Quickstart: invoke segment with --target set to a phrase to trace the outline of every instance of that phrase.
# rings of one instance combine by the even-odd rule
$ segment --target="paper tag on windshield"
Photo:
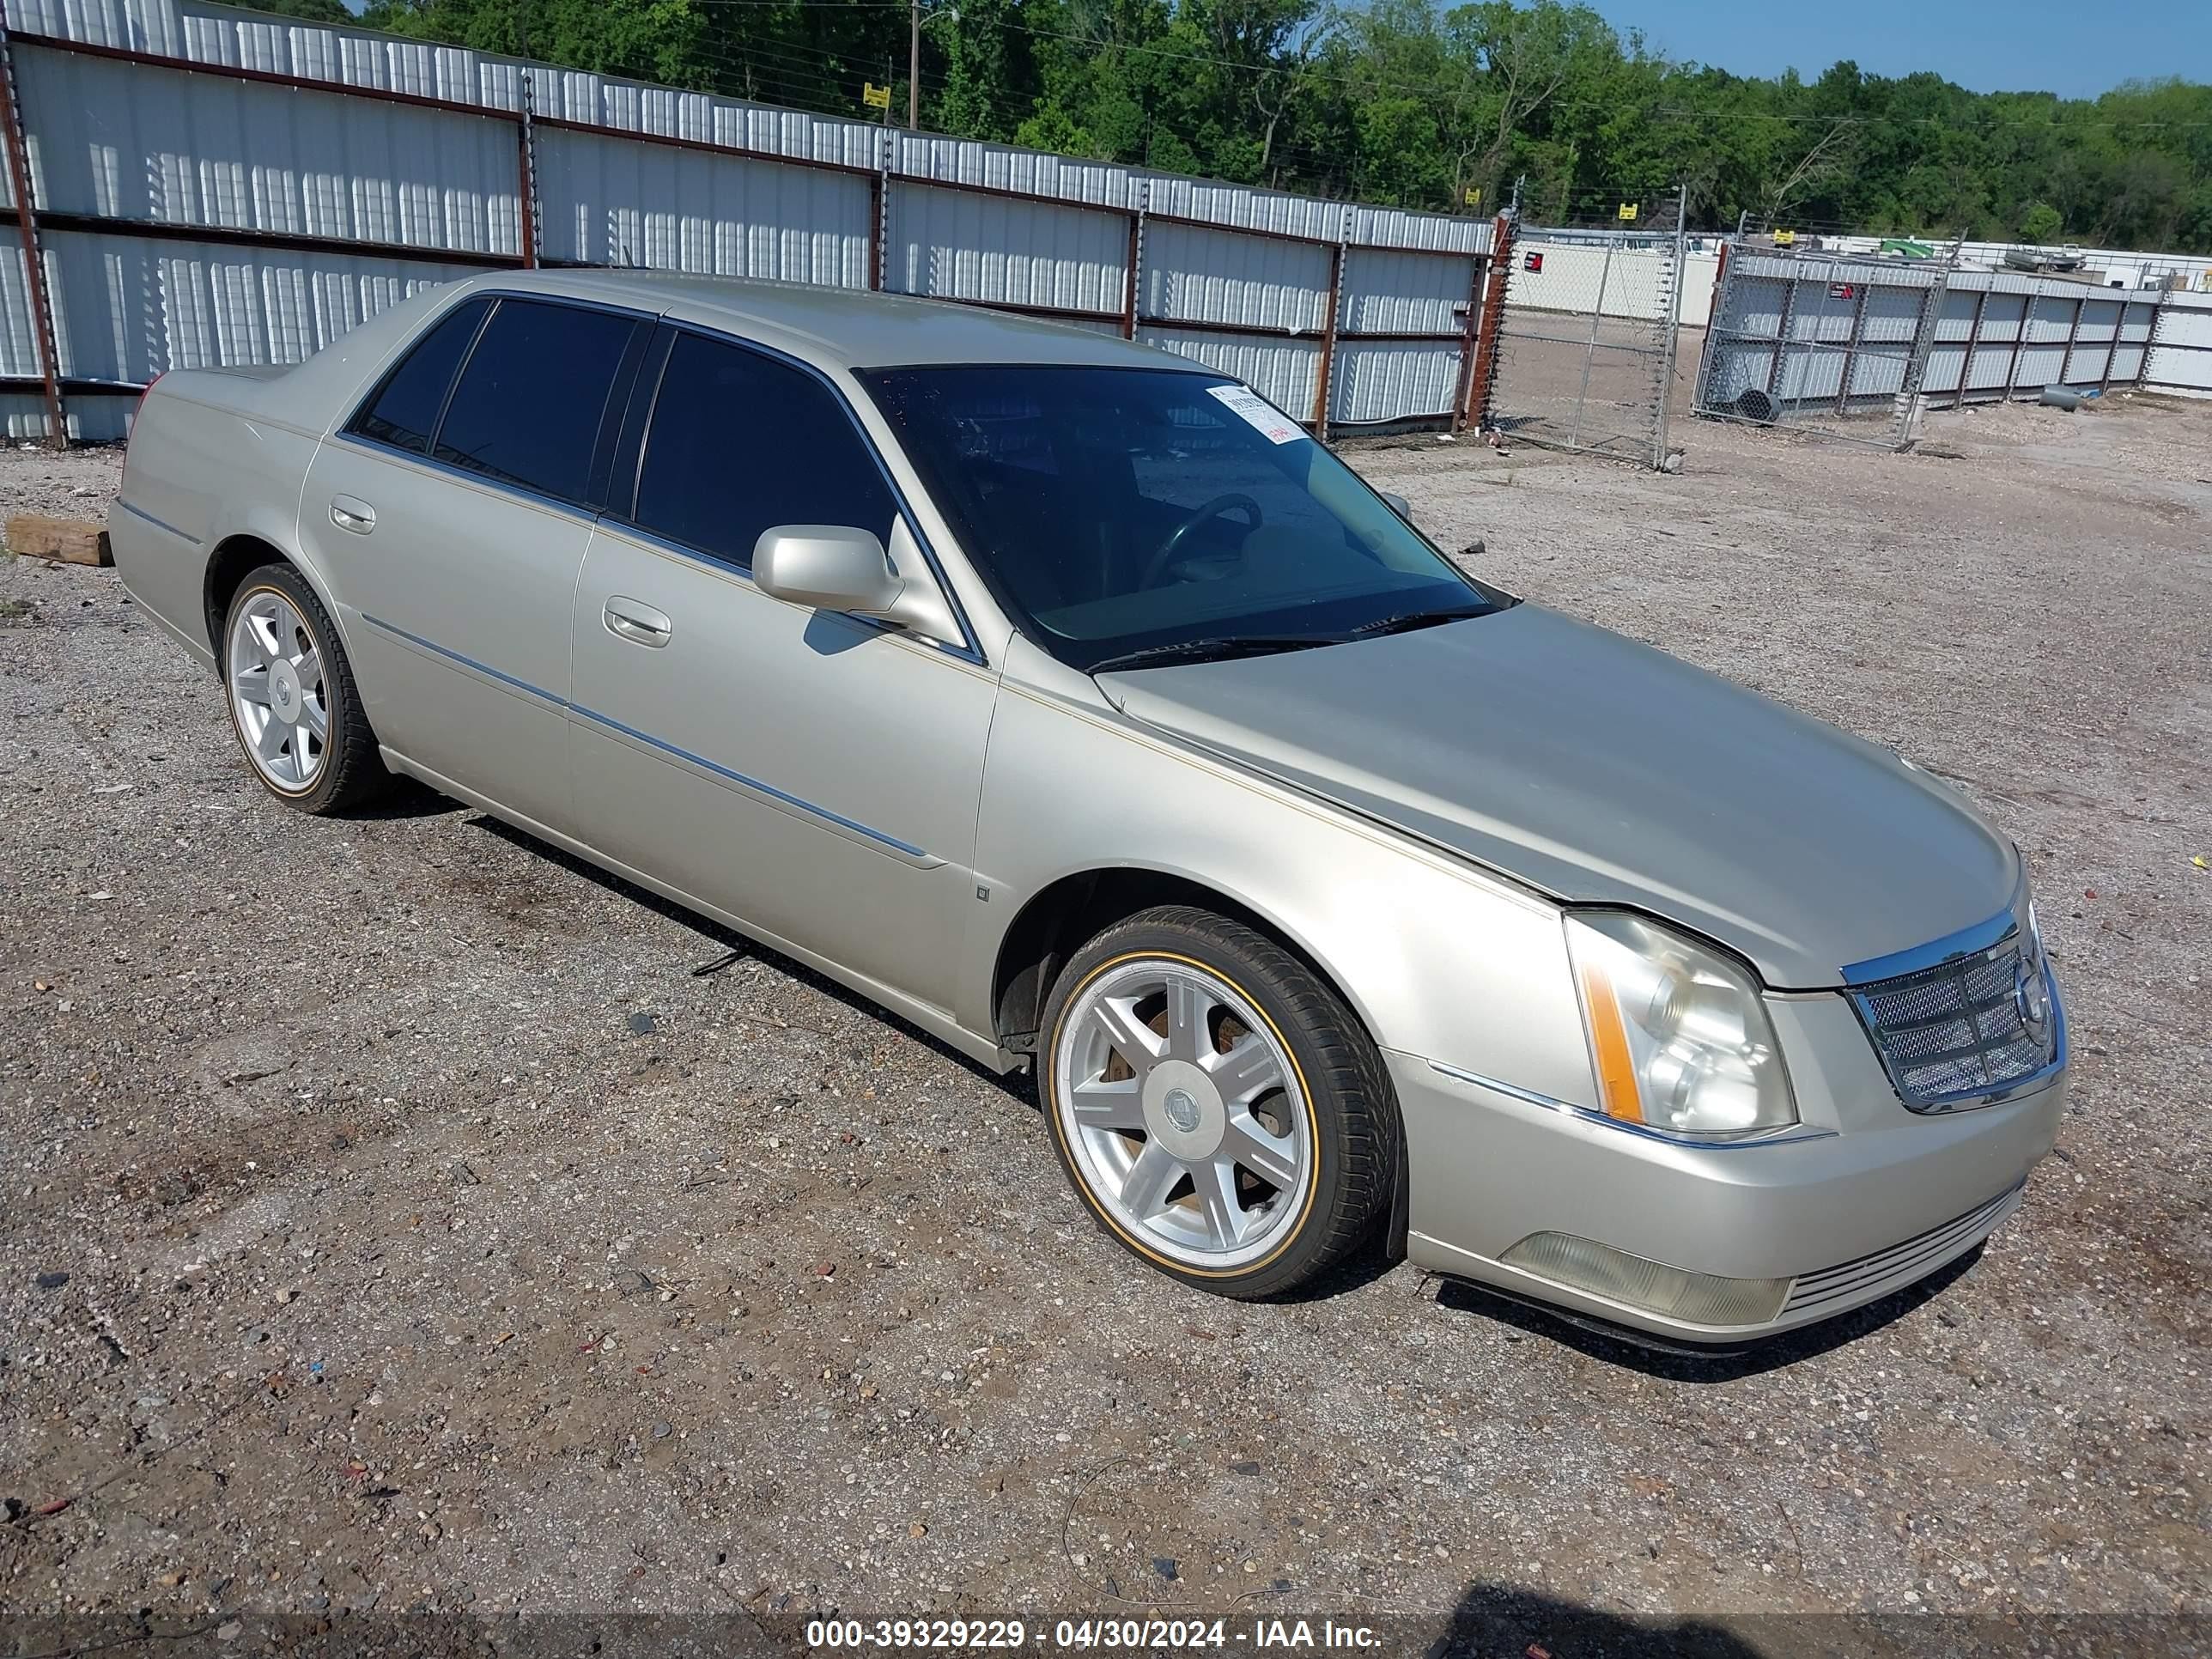
[[[1307,436],[1303,428],[1244,386],[1216,385],[1206,387],[1207,392],[1277,446]]]

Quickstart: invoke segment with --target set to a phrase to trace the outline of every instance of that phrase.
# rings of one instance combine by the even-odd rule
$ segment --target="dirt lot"
[[[1146,1277],[1087,1224],[1060,1178],[1030,1098],[773,957],[694,976],[728,941],[468,811],[419,794],[376,818],[313,821],[272,807],[233,752],[216,687],[131,607],[112,573],[0,562],[0,1131],[9,1177],[0,1248],[0,1612],[131,1615],[220,1635],[295,1613],[359,1632],[401,1612],[713,1613],[752,1640],[788,1639],[811,1615],[1210,1609],[1249,1616],[1396,1615],[1395,1633],[1484,1654],[1618,1652],[1650,1614],[1688,1618],[1716,1652],[2009,1650],[2179,1652],[2212,1638],[2206,1297],[2212,1055],[2207,988],[2212,813],[2212,409],[2121,404],[2077,418],[2023,407],[1938,418],[1922,453],[1896,457],[1687,423],[1683,477],[1424,440],[1354,457],[1448,545],[1486,538],[1478,569],[1523,594],[1635,635],[1864,733],[1961,782],[2027,850],[2070,1006],[2076,1080],[2060,1144],[2013,1221],[1970,1272],[1747,1363],[1652,1361],[1411,1272],[1364,1272],[1297,1305],[1237,1307]],[[113,488],[114,454],[0,456],[0,506],[84,512]]]

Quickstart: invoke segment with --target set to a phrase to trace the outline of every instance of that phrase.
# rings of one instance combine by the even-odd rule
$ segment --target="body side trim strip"
[[[118,499],[115,504],[133,516],[196,547],[203,544],[200,539],[138,507],[132,503]]]
[[[944,862],[921,848],[676,745],[586,707],[572,703],[568,706],[575,714],[751,791],[908,856],[910,860],[925,860],[933,865]]]
[[[362,619],[374,628],[532,696],[552,706],[610,729],[756,793],[933,867],[945,861],[915,845],[673,744],[369,614],[362,611]]]

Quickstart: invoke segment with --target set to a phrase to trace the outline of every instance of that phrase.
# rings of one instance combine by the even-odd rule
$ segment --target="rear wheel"
[[[1394,1100],[1376,1050],[1333,989],[1273,940],[1241,923],[1189,907],[1161,907],[1114,926],[1078,952],[1059,978],[1047,1011],[1041,1086],[1063,1167],[1108,1232],[1139,1257],[1187,1284],[1245,1299],[1283,1294],[1312,1280],[1358,1243],[1380,1212],[1397,1130]]]
[[[328,813],[362,804],[388,782],[335,628],[311,586],[289,565],[271,564],[251,573],[231,600],[225,623],[224,670],[228,706],[240,748],[260,781],[274,794],[310,813]]]

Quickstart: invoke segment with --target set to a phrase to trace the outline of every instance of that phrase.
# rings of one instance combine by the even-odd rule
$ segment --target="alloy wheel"
[[[312,788],[324,765],[329,738],[329,714],[319,646],[300,610],[283,592],[263,587],[251,594],[234,613],[228,642],[228,677],[234,719],[248,757],[270,785],[289,795]]]
[[[1308,1200],[1314,1154],[1310,1115],[1297,1067],[1272,1025],[1243,992],[1209,969],[1177,958],[1145,955],[1109,964],[1084,985],[1060,1021],[1054,1057],[1054,1106],[1084,1183],[1127,1235],[1183,1266],[1216,1271],[1240,1267],[1270,1253],[1296,1224]]]

